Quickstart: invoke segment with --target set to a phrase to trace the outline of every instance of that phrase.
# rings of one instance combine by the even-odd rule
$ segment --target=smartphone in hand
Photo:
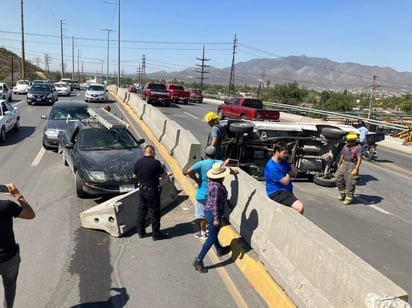
[[[3,184],[0,184],[0,193],[9,193],[9,190],[7,186]]]

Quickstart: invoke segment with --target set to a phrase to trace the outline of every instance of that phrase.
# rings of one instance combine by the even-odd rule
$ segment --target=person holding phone
[[[35,217],[35,213],[31,206],[13,183],[2,185],[0,185],[0,192],[1,192],[16,199],[18,203],[8,199],[0,199],[0,275],[2,276],[4,291],[4,306],[9,308],[13,307],[16,291],[18,271],[21,259],[20,258],[19,247],[15,239],[13,228],[13,218],[32,219]]]

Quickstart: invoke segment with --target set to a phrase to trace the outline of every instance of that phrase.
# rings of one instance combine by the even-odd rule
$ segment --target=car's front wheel
[[[75,183],[76,195],[80,198],[86,198],[87,196],[87,195],[83,190],[83,182],[80,177],[77,171],[75,174]]]
[[[6,134],[5,127],[2,127],[0,131],[0,142],[2,142],[2,143],[6,141]]]

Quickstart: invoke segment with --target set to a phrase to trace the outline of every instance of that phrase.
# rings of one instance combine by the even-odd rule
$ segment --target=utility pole
[[[120,0],[116,0],[118,1],[118,83],[117,85],[119,89],[120,87],[120,54]]]
[[[60,20],[61,39],[61,78],[64,78],[64,63],[63,46],[63,20]]]
[[[231,67],[230,77],[228,89],[228,98],[230,97],[232,89],[234,92],[235,86],[235,56],[236,52],[237,42],[236,34],[235,34],[233,46],[232,64]]]
[[[23,4],[23,0],[21,0],[21,46],[22,52],[21,50],[22,55],[21,66],[21,79],[25,79],[25,54],[24,35],[24,16],[23,11],[24,13]]]
[[[204,74],[208,73],[205,69],[205,68],[210,66],[206,65],[205,66],[205,61],[210,61],[210,59],[206,59],[205,56],[205,47],[203,44],[203,51],[202,58],[198,58],[198,56],[196,59],[201,61],[201,64],[196,64],[196,66],[200,66],[201,68],[201,70],[199,71],[198,70],[195,72],[200,72],[201,73],[201,77],[197,79],[200,79],[200,88],[203,92],[203,81],[209,78],[205,78],[204,75]]]
[[[368,119],[370,119],[371,115],[372,105],[375,89],[376,91],[376,88],[380,87],[380,85],[376,85],[376,78],[379,76],[373,75],[373,84],[369,87],[371,87],[371,95],[370,99],[368,115]]]
[[[75,59],[74,52],[74,36],[72,36],[72,77],[71,79],[72,81],[75,80],[74,75],[74,57]]]

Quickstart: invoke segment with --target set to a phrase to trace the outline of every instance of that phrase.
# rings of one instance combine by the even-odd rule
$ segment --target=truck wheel
[[[170,105],[170,101],[167,101],[163,104],[167,107],[171,106]]]
[[[2,142],[2,143],[6,141],[6,134],[5,127],[2,127],[0,133],[0,142]]]
[[[230,124],[229,130],[234,133],[238,133],[240,134],[252,132],[254,128],[254,125],[250,123],[246,122],[236,122]]]
[[[147,104],[150,104],[150,101],[148,97],[146,97],[145,100]]]
[[[322,174],[320,175],[315,175],[313,178],[313,182],[318,185],[321,186],[327,187],[331,187],[335,186],[335,178],[332,176],[328,177],[324,177],[324,175]]]
[[[188,104],[188,100],[184,100],[184,104],[187,105]]]
[[[219,120],[224,120],[225,118],[223,114],[223,111],[222,110],[218,110],[218,114]]]
[[[242,120],[246,120],[247,119],[245,115],[241,115],[240,118]]]

